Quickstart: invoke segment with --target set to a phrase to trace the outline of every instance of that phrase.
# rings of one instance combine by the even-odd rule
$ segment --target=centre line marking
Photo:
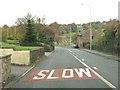
[[[92,67],[96,70],[98,70],[98,68],[96,67]]]
[[[69,52],[73,52],[69,49],[68,48]]]
[[[94,75],[96,75],[104,82],[110,87],[113,88],[117,88],[107,80],[104,78],[99,74],[90,67],[77,57],[74,55],[70,53],[72,56],[85,66],[93,72],[96,74]]]
[[[81,60],[84,61],[84,59]]]

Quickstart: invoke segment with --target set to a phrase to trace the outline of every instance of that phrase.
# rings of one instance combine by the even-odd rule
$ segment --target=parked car
[[[79,48],[77,44],[73,44],[72,47],[75,48]]]

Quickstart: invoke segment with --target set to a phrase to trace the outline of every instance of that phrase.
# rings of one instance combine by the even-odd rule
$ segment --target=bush
[[[90,49],[90,42],[84,42],[83,45],[84,48]]]
[[[40,44],[36,42],[24,42],[26,43],[23,42],[19,44],[21,45],[19,46],[40,46]]]
[[[8,40],[14,40],[14,38],[12,37],[8,37]]]
[[[44,48],[45,52],[51,52],[52,51],[52,47],[50,45],[46,44],[45,43]]]

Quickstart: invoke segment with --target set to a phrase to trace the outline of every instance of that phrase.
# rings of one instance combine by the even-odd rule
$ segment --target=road
[[[107,59],[103,57],[92,54],[89,53],[81,50],[71,48],[67,48],[57,47],[54,52],[47,56],[41,61],[29,72],[22,78],[13,85],[12,88],[118,88],[118,62],[114,60]]]

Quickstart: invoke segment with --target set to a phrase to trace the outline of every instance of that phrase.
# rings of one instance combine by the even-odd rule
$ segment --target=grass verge
[[[3,48],[13,48],[15,50],[31,50],[36,49],[41,47],[39,46],[22,46],[13,44],[9,44],[4,42],[0,42],[0,47]]]

